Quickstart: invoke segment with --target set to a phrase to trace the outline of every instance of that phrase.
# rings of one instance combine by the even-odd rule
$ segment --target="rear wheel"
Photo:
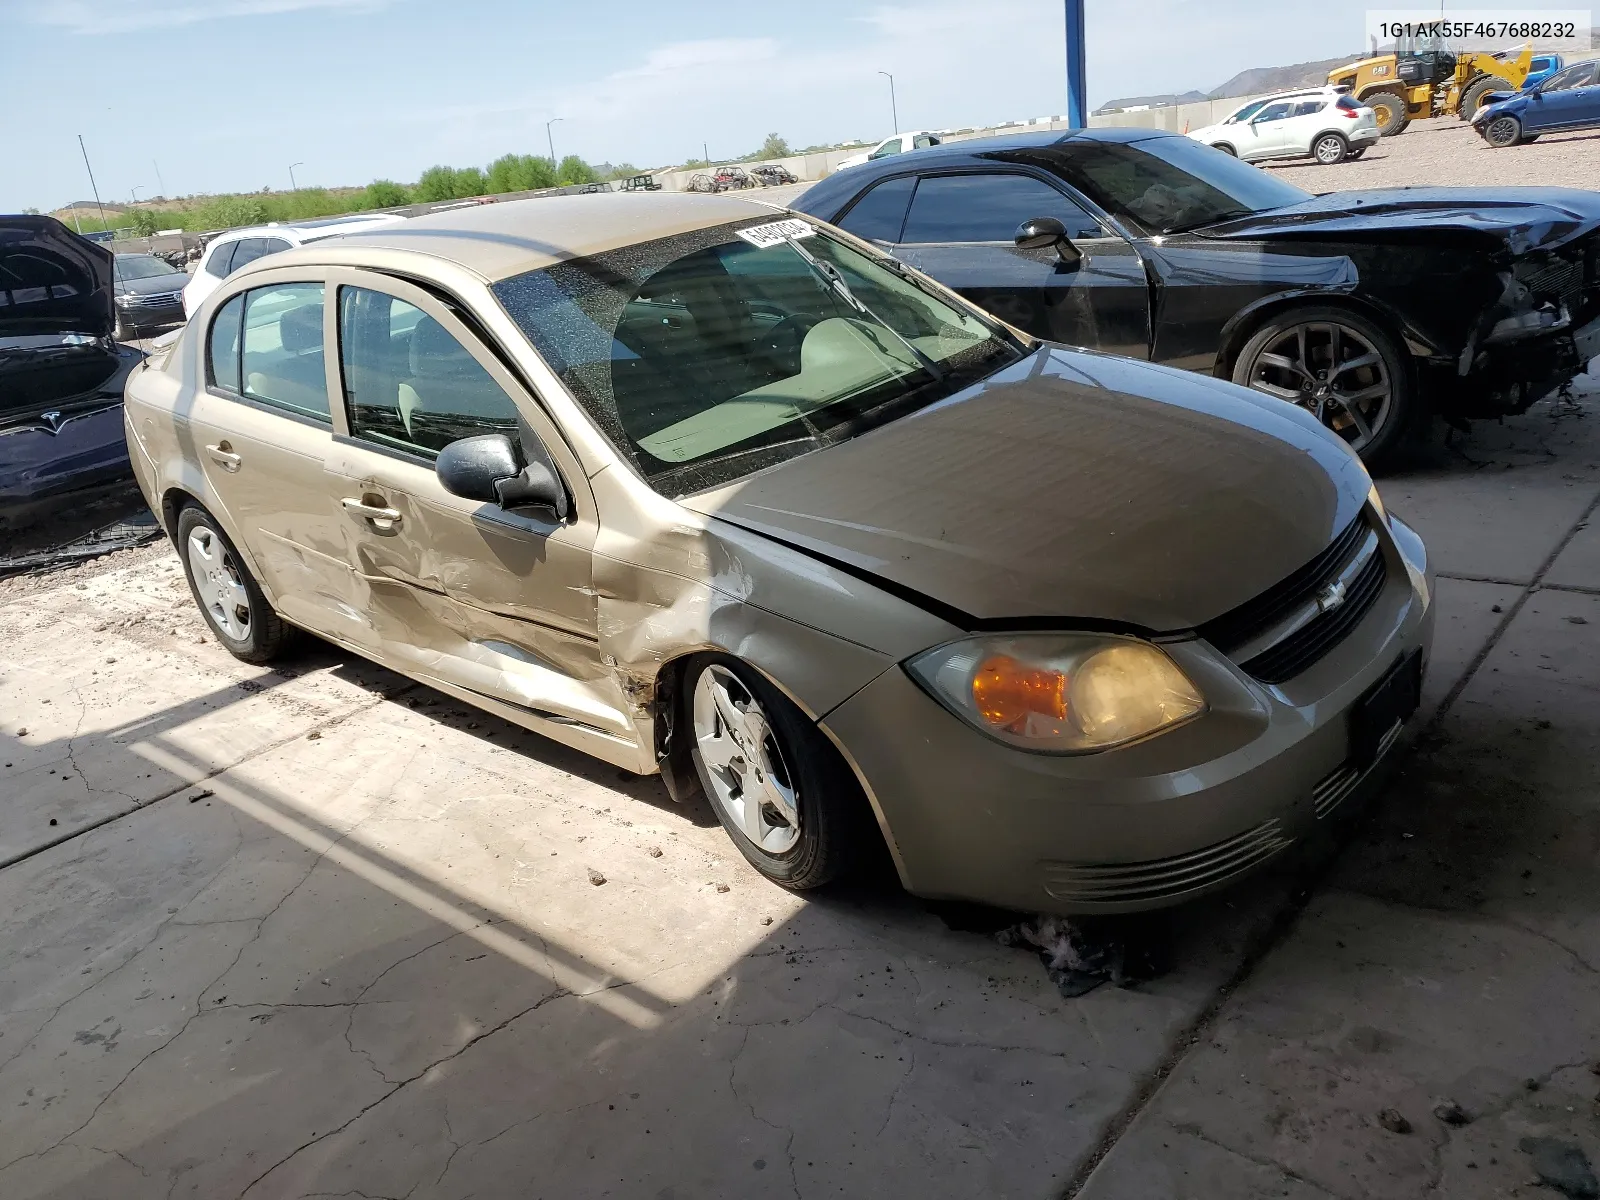
[[[1313,157],[1321,165],[1336,165],[1345,160],[1348,154],[1348,147],[1344,138],[1336,133],[1329,132],[1321,135],[1314,142],[1312,148]]]
[[[1501,91],[1510,92],[1516,90],[1509,81],[1496,77],[1483,77],[1470,84],[1461,97],[1459,115],[1462,120],[1470,120],[1482,102],[1482,97],[1490,91]]]
[[[1214,148],[1222,152],[1231,156],[1237,157],[1237,153],[1232,145],[1225,143],[1215,143]]]
[[[1490,120],[1484,128],[1483,135],[1486,141],[1491,147],[1502,148],[1513,146],[1522,140],[1522,126],[1517,117],[1509,115],[1501,115]]]
[[[793,891],[819,887],[849,870],[867,838],[876,835],[864,819],[865,799],[837,751],[794,704],[750,667],[726,655],[705,655],[690,663],[684,674],[682,726],[691,732],[691,756],[702,785],[723,828],[746,859],[766,878]]]
[[[1384,91],[1367,94],[1361,101],[1373,109],[1380,136],[1393,136],[1403,131],[1409,122],[1409,115],[1405,99],[1396,93]]]
[[[1415,405],[1407,364],[1393,338],[1368,319],[1342,309],[1309,307],[1289,310],[1269,319],[1245,344],[1234,363],[1232,381],[1304,408],[1349,444],[1373,470],[1386,465],[1400,450],[1412,421]]]
[[[296,631],[275,613],[237,551],[208,512],[194,503],[181,509],[177,524],[177,542],[194,599],[219,643],[241,661],[262,664],[273,660],[292,644]]]

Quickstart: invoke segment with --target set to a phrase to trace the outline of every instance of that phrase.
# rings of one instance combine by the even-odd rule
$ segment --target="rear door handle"
[[[206,446],[207,452],[214,461],[228,471],[233,472],[238,470],[242,462],[241,455],[231,451],[230,443],[223,441],[218,444]]]
[[[348,513],[365,520],[375,529],[381,532],[393,532],[403,520],[401,512],[382,503],[369,503],[367,498],[359,498],[346,497],[341,499],[341,504]]]

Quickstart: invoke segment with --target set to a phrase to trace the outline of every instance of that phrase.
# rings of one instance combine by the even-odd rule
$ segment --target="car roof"
[[[349,249],[398,251],[430,256],[454,263],[491,282],[573,259],[737,220],[774,216],[786,210],[776,204],[733,196],[670,192],[607,193],[533,198],[450,210],[317,241],[313,246],[287,251],[259,261],[263,266],[317,263],[331,245]]]
[[[247,237],[281,236],[286,233],[298,236],[304,234],[324,236],[330,231],[337,232],[342,227],[349,226],[382,225],[405,219],[397,214],[350,214],[342,216],[302,221],[273,223],[243,227],[227,230],[214,237],[207,247]]]

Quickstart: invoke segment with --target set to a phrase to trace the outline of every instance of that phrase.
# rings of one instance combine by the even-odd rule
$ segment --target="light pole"
[[[892,74],[886,71],[880,70],[876,73],[883,75],[889,80],[889,84],[891,97],[891,109],[893,121],[893,127],[892,132],[896,133],[900,132],[898,122],[897,109],[895,95],[894,78]]]
[[[304,162],[297,162],[289,166],[289,173],[291,177],[291,191],[298,190],[296,180],[295,182],[294,168],[298,166],[303,166]]]
[[[564,118],[557,117],[551,119],[546,122],[547,132],[547,140],[552,168],[553,172],[557,166],[557,161],[553,146],[553,139],[551,128],[554,123],[564,120]]]
[[[159,163],[152,159],[152,162],[157,176],[159,193],[162,197],[166,196],[165,186],[159,168]]]
[[[135,185],[131,188],[130,195],[130,204],[137,204],[137,191],[146,186],[147,185]]]

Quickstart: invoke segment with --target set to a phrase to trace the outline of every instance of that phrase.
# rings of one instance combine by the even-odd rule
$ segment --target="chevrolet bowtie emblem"
[[[1320,591],[1316,597],[1317,608],[1320,613],[1325,613],[1333,610],[1344,604],[1346,597],[1346,584],[1342,581],[1336,581]]]

